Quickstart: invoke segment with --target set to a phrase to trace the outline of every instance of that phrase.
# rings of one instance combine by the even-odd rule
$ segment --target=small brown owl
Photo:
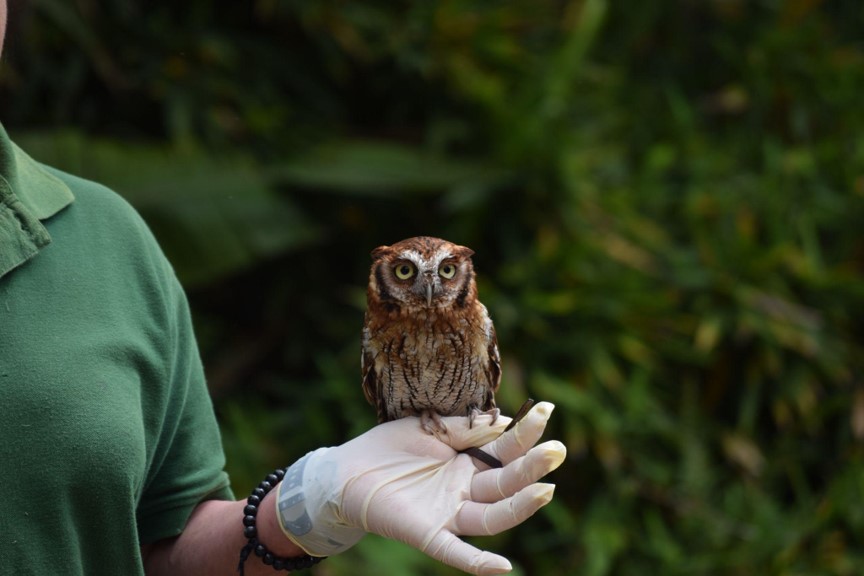
[[[470,249],[434,237],[416,237],[373,250],[362,339],[362,387],[367,400],[377,409],[379,423],[418,414],[425,430],[444,429],[440,416],[467,415],[471,420],[482,411],[498,415],[494,397],[500,383],[501,371],[495,331],[485,306],[478,300]]]

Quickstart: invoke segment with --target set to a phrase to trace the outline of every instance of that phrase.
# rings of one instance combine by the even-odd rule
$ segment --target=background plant
[[[511,414],[527,395],[558,404],[550,435],[566,440],[570,458],[550,479],[558,485],[555,501],[524,526],[478,544],[507,553],[523,574],[638,575],[852,575],[864,563],[864,404],[862,315],[864,311],[864,123],[859,96],[864,90],[863,7],[843,0],[614,2],[601,0],[480,2],[422,1],[345,3],[336,1],[162,2],[32,0],[14,5],[0,81],[3,123],[19,144],[44,162],[105,182],[126,196],[150,222],[187,287],[238,494],[244,492],[264,470],[360,432],[374,422],[359,387],[358,350],[370,249],[424,232],[473,246],[481,293],[496,322],[505,363],[500,403]],[[454,574],[398,544],[370,537],[354,550],[317,567],[317,574],[378,574],[385,556],[390,575]]]

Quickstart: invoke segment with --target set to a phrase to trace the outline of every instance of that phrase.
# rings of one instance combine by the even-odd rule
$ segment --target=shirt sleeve
[[[142,382],[142,407],[144,411],[145,435],[148,446],[148,464],[136,514],[140,542],[144,544],[179,535],[183,530],[194,508],[203,500],[234,498],[224,469],[225,461],[220,434],[206,382],[193,329],[187,300],[169,264],[160,251],[155,257],[164,277],[157,283],[159,296],[164,302],[166,333],[159,341],[164,369],[152,372],[160,375],[155,382]]]

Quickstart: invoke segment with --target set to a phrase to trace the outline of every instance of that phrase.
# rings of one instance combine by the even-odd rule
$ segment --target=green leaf
[[[475,194],[477,189],[487,189],[499,186],[512,176],[505,170],[484,164],[451,159],[415,148],[379,141],[342,140],[323,145],[308,154],[273,168],[270,172],[276,179],[287,185],[317,189],[339,194],[390,197],[400,194],[423,194],[464,189]]]

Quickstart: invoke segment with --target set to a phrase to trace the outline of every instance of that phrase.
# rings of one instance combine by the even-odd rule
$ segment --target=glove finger
[[[474,475],[471,486],[471,498],[474,502],[491,503],[513,495],[527,486],[535,482],[559,466],[563,461],[566,455],[566,448],[560,441],[552,440],[534,447],[524,456],[516,459],[502,468],[483,471]]]
[[[499,459],[502,463],[507,464],[524,455],[537,442],[544,432],[546,424],[554,408],[554,404],[547,402],[540,402],[531,409],[526,416],[511,429],[482,448]]]
[[[498,534],[519,524],[528,518],[551,500],[554,493],[554,484],[536,483],[528,486],[514,495],[491,504],[486,504],[469,501],[462,506],[455,519],[456,528],[454,531],[462,535],[473,536]]]
[[[432,557],[446,564],[472,574],[487,575],[503,574],[511,571],[512,567],[509,561],[504,557],[481,550],[463,541],[449,531],[441,530],[422,550]]]

